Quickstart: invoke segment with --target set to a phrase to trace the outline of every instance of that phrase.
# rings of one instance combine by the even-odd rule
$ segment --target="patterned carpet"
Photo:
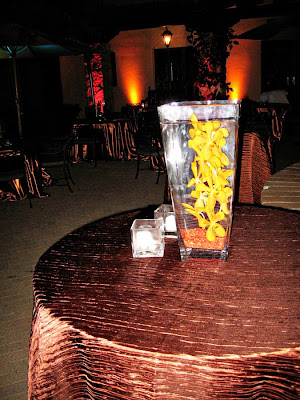
[[[33,199],[33,208],[30,209],[28,200],[0,204],[0,218],[1,222],[0,243],[0,298],[1,310],[0,333],[0,400],[25,400],[27,396],[27,373],[28,351],[32,310],[32,288],[31,284],[34,268],[39,258],[52,244],[71,231],[91,221],[126,210],[131,210],[153,204],[161,204],[163,199],[165,175],[160,176],[160,183],[156,185],[156,173],[148,169],[140,172],[139,178],[135,181],[136,161],[121,162],[117,161],[100,161],[95,169],[93,163],[84,162],[73,165],[71,171],[75,182],[74,193],[70,193],[67,187],[52,186],[45,190],[52,196],[44,199]],[[148,163],[143,162],[142,168],[148,167]]]

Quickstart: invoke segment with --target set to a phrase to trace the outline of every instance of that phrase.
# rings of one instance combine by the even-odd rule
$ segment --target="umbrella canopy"
[[[63,56],[86,54],[97,52],[97,48],[94,46],[84,44],[74,40],[63,38],[54,37],[44,33],[31,30],[27,27],[16,24],[3,24],[0,28],[0,59],[11,59],[13,71],[15,91],[15,100],[18,122],[18,133],[21,140],[23,135],[22,126],[20,100],[18,78],[17,72],[16,59],[20,58],[24,59],[44,57]]]
[[[0,59],[6,59],[15,57],[20,58],[27,58],[44,57],[59,56],[63,56],[74,55],[84,53],[81,51],[72,51],[72,50],[53,43],[54,44],[34,45],[15,46],[13,45],[0,45]]]
[[[0,59],[5,58],[5,53],[8,47],[12,49],[16,49],[17,53],[20,58],[30,58],[40,56],[57,56],[83,54],[83,53],[90,52],[93,46],[80,42],[77,40],[47,33],[35,30],[23,25],[12,23],[8,24],[0,24]]]
[[[285,17],[280,17],[268,20],[266,23],[248,31],[238,36],[238,39],[267,40],[299,40],[300,36],[300,28],[299,19],[295,16],[287,16]]]

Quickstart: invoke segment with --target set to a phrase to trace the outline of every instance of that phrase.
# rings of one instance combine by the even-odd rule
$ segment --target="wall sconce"
[[[166,26],[166,30],[162,33],[164,34],[162,34],[164,42],[167,48],[169,47],[173,34],[169,31],[167,27]]]

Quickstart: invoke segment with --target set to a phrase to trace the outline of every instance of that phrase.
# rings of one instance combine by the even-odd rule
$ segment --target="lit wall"
[[[119,110],[128,103],[137,103],[147,97],[147,93],[148,87],[155,88],[155,79],[154,48],[164,48],[162,40],[162,33],[166,27],[122,32],[113,39],[110,43],[111,49],[116,53],[117,85],[113,90],[114,104],[115,110]],[[235,44],[227,61],[227,81],[232,83],[230,86],[235,90],[229,94],[232,99],[237,98],[242,99],[247,97],[254,100],[259,96],[261,89],[261,42],[256,40],[245,40],[239,39],[239,46]],[[167,27],[173,32],[171,47],[180,47],[189,45],[186,39],[187,34],[184,25]],[[238,35],[264,23],[266,19],[251,19],[241,21],[234,26],[235,33]]]
[[[120,111],[124,105],[139,103],[147,97],[148,87],[155,89],[155,78],[154,49],[164,48],[162,37],[165,26],[164,27],[120,32],[115,38],[111,40],[108,47],[115,53],[116,64],[117,86],[112,86],[111,81],[106,81],[106,88],[104,82],[104,92],[105,98],[111,98],[110,107],[113,111]],[[227,79],[234,91],[230,93],[231,98],[237,98],[242,99],[247,97],[254,100],[258,99],[261,89],[261,42],[256,40],[245,40],[239,39],[239,45],[234,45],[227,63]],[[87,103],[84,64],[81,56],[73,57],[61,57],[61,68],[64,103],[79,104],[83,111]],[[181,47],[188,46],[186,29],[184,25],[168,26],[174,35],[170,47]],[[249,19],[240,22],[234,26],[235,33],[238,35],[264,23],[266,19]]]
[[[231,86],[234,92],[230,92],[230,99],[241,99],[248,98],[256,101],[261,92],[261,41],[257,40],[252,40],[238,39],[239,45],[234,45],[227,62],[227,82],[231,82]],[[244,20],[240,22],[233,27],[236,34],[239,35],[264,23],[265,19],[251,19],[247,20]]]
[[[110,43],[111,50],[115,52],[116,58],[117,86],[113,88],[114,106],[115,111],[119,111],[124,105],[139,103],[148,96],[148,87],[155,89],[155,83],[154,49],[165,48],[162,38],[162,34],[165,29],[165,25],[164,27],[120,32]],[[181,47],[188,46],[186,30],[183,24],[178,26],[168,26],[169,30],[173,33],[172,41],[170,47]]]

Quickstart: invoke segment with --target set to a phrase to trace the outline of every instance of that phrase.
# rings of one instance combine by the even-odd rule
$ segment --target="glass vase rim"
[[[236,99],[232,100],[207,100],[199,101],[175,101],[167,103],[161,104],[163,105],[158,106],[158,109],[161,108],[168,106],[168,107],[183,106],[189,106],[194,107],[192,106],[217,105],[240,105],[241,101],[239,99]]]

